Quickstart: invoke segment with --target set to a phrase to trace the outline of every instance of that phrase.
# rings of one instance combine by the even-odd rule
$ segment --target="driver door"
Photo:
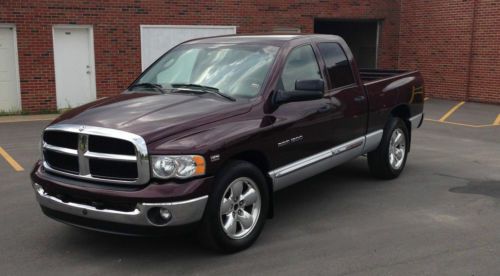
[[[328,96],[324,96],[323,98],[314,100],[285,103],[281,104],[273,114],[276,118],[276,123],[278,127],[276,139],[277,154],[276,163],[277,166],[283,166],[316,154],[332,147],[332,142],[329,136],[332,119],[332,102]],[[295,82],[298,80],[324,79],[314,51],[310,44],[298,46],[290,51],[285,62],[276,90],[280,90],[284,93],[292,93],[295,88]]]

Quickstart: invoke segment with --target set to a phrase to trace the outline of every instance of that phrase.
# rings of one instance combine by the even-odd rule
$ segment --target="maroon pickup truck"
[[[257,239],[267,218],[273,216],[273,193],[366,153],[370,170],[375,176],[386,179],[395,178],[402,172],[410,149],[411,132],[423,122],[423,79],[417,71],[358,70],[351,52],[341,37],[328,35],[237,35],[193,40],[181,44],[166,53],[145,71],[120,95],[98,100],[64,113],[44,130],[42,140],[42,158],[34,167],[31,177],[38,202],[46,216],[71,225],[100,231],[134,235],[165,234],[167,230],[194,224],[201,241],[223,252],[233,252],[247,248]]]

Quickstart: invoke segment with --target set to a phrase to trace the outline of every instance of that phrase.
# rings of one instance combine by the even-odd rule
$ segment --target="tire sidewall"
[[[265,178],[258,168],[248,162],[240,161],[235,161],[225,166],[215,178],[215,186],[207,204],[205,212],[204,221],[207,225],[209,233],[213,239],[214,246],[225,252],[234,252],[242,250],[250,246],[258,237],[264,225],[267,216],[269,203],[269,195]],[[247,177],[253,180],[257,187],[261,197],[261,210],[256,224],[252,231],[246,236],[240,239],[233,239],[227,236],[220,222],[220,205],[225,192],[230,183],[240,177]]]
[[[402,172],[405,167],[408,156],[409,150],[410,136],[408,129],[406,125],[400,118],[396,118],[392,117],[389,121],[384,132],[384,136],[383,141],[384,145],[383,149],[384,153],[384,158],[386,165],[393,175],[397,176]],[[402,165],[398,169],[394,169],[390,163],[389,156],[389,150],[391,138],[393,133],[397,129],[401,129],[404,134],[405,138],[405,154]]]

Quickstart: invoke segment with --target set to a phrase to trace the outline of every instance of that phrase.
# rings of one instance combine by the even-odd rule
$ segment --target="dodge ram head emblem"
[[[85,129],[85,126],[83,125],[81,126],[80,126],[78,130],[81,132]]]

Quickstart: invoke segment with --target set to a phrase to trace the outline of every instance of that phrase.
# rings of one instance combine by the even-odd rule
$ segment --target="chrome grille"
[[[142,137],[128,132],[98,127],[67,124],[56,124],[45,129],[42,144],[44,168],[48,171],[65,176],[92,181],[123,184],[146,184],[149,180],[149,161],[145,142]]]

